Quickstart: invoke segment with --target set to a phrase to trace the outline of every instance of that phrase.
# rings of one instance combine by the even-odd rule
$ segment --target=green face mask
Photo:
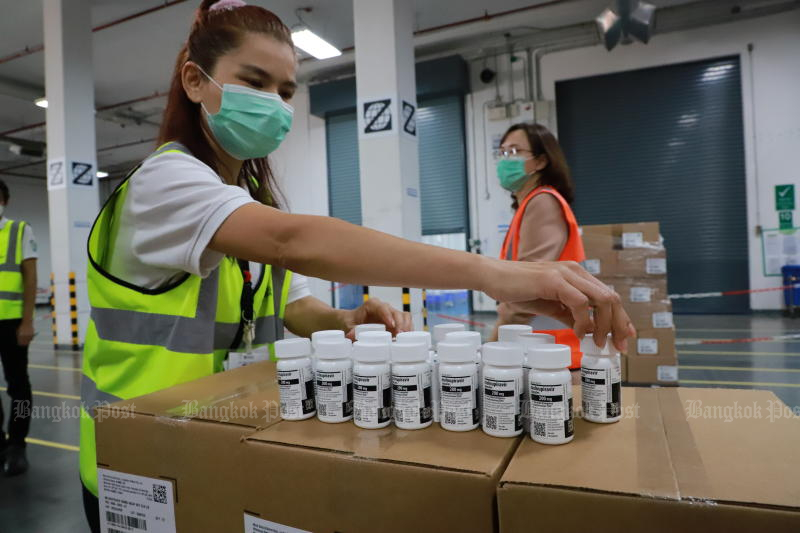
[[[216,114],[210,114],[203,106],[211,132],[222,148],[233,157],[239,160],[245,160],[265,157],[277,149],[291,128],[294,108],[282,100],[278,94],[266,92],[235,84],[226,84],[222,86],[204,72],[202,73],[223,92],[220,109]]]
[[[525,162],[527,159],[520,157],[501,158],[497,164],[497,172],[500,184],[503,188],[511,192],[517,191],[529,176],[525,171]]]

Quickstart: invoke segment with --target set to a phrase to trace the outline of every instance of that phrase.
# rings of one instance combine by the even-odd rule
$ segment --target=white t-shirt
[[[23,260],[30,259],[38,259],[37,249],[38,247],[32,227],[26,223],[23,230],[22,255]],[[8,223],[8,219],[4,216],[0,216],[0,230],[4,229],[6,224]]]
[[[140,287],[154,289],[162,287],[186,273],[207,277],[222,261],[224,254],[207,248],[212,237],[229,215],[242,206],[255,201],[244,188],[225,184],[213,170],[195,157],[183,153],[169,152],[144,162],[128,185],[128,193],[121,211],[116,245],[107,268],[112,275]],[[311,294],[305,276],[293,274],[287,304]],[[250,263],[253,280],[257,279],[261,272],[260,264]]]

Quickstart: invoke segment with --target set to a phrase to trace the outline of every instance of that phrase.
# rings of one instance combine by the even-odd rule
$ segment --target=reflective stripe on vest
[[[24,285],[21,271],[22,255],[22,239],[25,222],[8,220],[0,232],[0,250],[5,250],[5,259],[0,265],[0,319],[15,319],[22,318],[23,312]]]
[[[235,341],[241,325],[240,299],[243,286],[243,277],[236,260],[227,256],[207,278],[189,274],[167,287],[157,290],[141,289],[116,278],[106,270],[114,250],[116,228],[131,180],[135,178],[137,166],[112,194],[95,221],[89,236],[89,260],[87,280],[91,310],[84,349],[82,381],[80,473],[84,485],[96,496],[97,490],[94,408],[111,402],[143,395],[220,371],[225,357]],[[274,355],[273,343],[283,337],[283,318],[292,272],[264,265],[254,290],[253,305],[255,328],[254,346],[266,345]],[[190,153],[177,143],[170,143],[159,148],[150,158],[173,152]]]
[[[531,191],[520,204],[513,218],[507,233],[501,250],[500,259],[512,260],[517,261],[520,253],[518,249],[522,222],[528,203],[535,197],[541,194],[549,194],[556,198],[560,205],[568,228],[568,238],[557,261],[573,261],[580,262],[585,260],[585,254],[577,221],[571,208],[561,194],[553,188],[541,186]],[[579,368],[581,355],[579,340],[572,329],[563,329],[559,330],[535,330],[538,332],[550,334],[556,336],[557,343],[569,345],[571,349],[571,363],[570,368]]]

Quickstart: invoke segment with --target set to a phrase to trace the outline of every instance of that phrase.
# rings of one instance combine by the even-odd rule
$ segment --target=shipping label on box
[[[637,338],[637,354],[643,354],[658,355],[658,338]]]
[[[658,365],[656,373],[657,380],[661,382],[678,382],[678,365]]]
[[[122,473],[98,467],[98,483],[101,530],[105,532],[118,531],[146,531],[150,533],[176,533],[176,529],[173,487],[172,481]]]
[[[248,513],[244,513],[244,529],[245,533],[312,533],[308,531],[276,523],[256,517]]]
[[[663,275],[667,273],[667,267],[666,258],[661,258],[658,257],[654,258],[647,258],[646,261],[645,272],[650,275]]]
[[[631,287],[629,293],[629,301],[633,303],[641,303],[648,302],[652,301],[652,290],[650,287],[642,286],[637,286],[635,287]]]
[[[596,276],[602,274],[601,265],[601,261],[598,259],[586,259],[583,263],[584,269],[589,273]]]
[[[652,318],[653,328],[674,328],[673,317],[672,312],[656,312],[658,313],[653,313]]]
[[[643,236],[643,232],[627,232],[622,234],[622,248],[637,248],[642,247],[644,243]]]

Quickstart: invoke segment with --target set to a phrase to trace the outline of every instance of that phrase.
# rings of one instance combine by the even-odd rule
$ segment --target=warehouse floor
[[[28,449],[31,468],[26,474],[15,478],[0,478],[0,531],[13,531],[17,533],[73,533],[85,531],[77,464],[78,424],[78,411],[80,388],[80,352],[54,351],[48,339],[50,328],[48,311],[41,307],[37,313],[37,331],[42,332],[30,348],[30,374],[34,392],[34,415]],[[800,340],[690,346],[680,349],[680,379],[683,386],[753,388],[770,389],[791,408],[800,408]],[[679,339],[740,339],[800,332],[800,320],[784,319],[778,313],[749,315],[685,315],[676,317]],[[483,315],[471,318],[481,331],[491,327],[490,321]],[[9,401],[4,392],[2,398],[8,414]],[[0,390],[5,390],[5,383],[0,379]]]

